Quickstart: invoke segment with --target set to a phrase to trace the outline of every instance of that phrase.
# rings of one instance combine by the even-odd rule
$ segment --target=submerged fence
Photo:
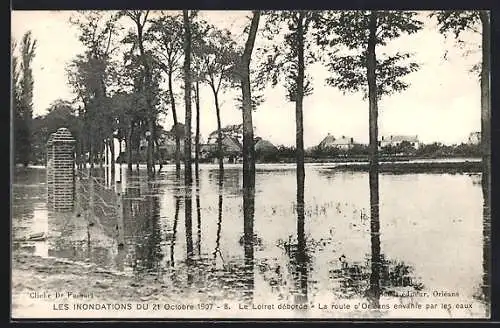
[[[123,201],[121,187],[121,182],[116,181],[116,189],[107,186],[101,178],[93,176],[89,173],[79,169],[76,179],[76,187],[75,212],[77,216],[82,216],[90,225],[94,225],[102,229],[105,234],[113,238],[117,238],[119,247],[124,245]]]

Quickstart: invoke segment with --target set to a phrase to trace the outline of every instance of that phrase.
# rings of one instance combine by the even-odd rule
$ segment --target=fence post
[[[89,210],[87,211],[88,213],[88,223],[92,222],[91,221],[92,216],[95,215],[94,198],[94,179],[92,175],[93,174],[89,174]]]
[[[118,198],[117,202],[118,220],[117,224],[118,236],[118,247],[120,248],[124,247],[125,243],[124,236],[124,223],[123,206],[122,185],[121,180],[117,181],[116,180],[116,184],[117,198]]]
[[[47,180],[48,206],[57,211],[70,211],[74,209],[75,195],[75,140],[68,129],[64,128],[59,128],[56,133],[51,134],[47,143]]]

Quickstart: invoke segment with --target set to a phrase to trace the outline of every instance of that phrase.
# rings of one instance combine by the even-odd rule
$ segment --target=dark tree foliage
[[[32,63],[35,56],[37,41],[32,38],[31,30],[24,34],[21,42],[20,57],[20,62],[17,55],[13,54],[12,61],[12,76],[13,103],[14,117],[14,148],[15,162],[27,166],[32,159],[32,133],[33,103],[33,94],[34,82],[32,72]],[[16,47],[14,42],[11,46],[11,50],[13,53]]]
[[[365,98],[368,96],[368,83],[366,71],[367,63],[368,28],[370,11],[344,11],[340,12],[327,12],[322,18],[315,36],[319,45],[323,47],[326,51],[323,58],[332,76],[327,79],[327,83],[345,92],[362,92]],[[411,60],[411,54],[406,52],[398,52],[394,54],[377,53],[376,68],[375,72],[377,89],[377,95],[379,99],[384,95],[388,95],[406,90],[410,85],[404,79],[407,75],[418,70],[419,65]],[[376,47],[384,46],[393,39],[397,38],[404,34],[413,34],[421,29],[422,23],[415,12],[391,11],[378,11],[377,16]]]
[[[301,34],[304,38],[304,60],[305,66],[315,63],[318,58],[316,54],[312,49],[313,44],[306,36],[313,33],[315,27],[319,24],[322,13],[317,11],[265,11],[263,14],[265,18],[263,35],[269,40],[276,40],[279,36],[283,37],[283,43],[275,42],[270,48],[258,48],[257,52],[260,57],[264,58],[260,64],[256,81],[263,83],[270,83],[275,86],[282,82],[287,90],[287,98],[292,102],[296,101],[298,70],[298,41],[299,33],[298,29],[299,15],[303,15],[302,20],[303,29]],[[311,95],[313,90],[310,77],[306,72],[304,80],[303,96]]]

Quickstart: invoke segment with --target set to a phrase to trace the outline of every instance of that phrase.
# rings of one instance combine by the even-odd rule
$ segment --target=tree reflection
[[[483,207],[483,262],[482,264],[483,268],[482,291],[483,296],[486,304],[486,316],[490,317],[491,295],[490,267],[491,265],[491,208],[490,206],[491,202],[489,190],[489,182],[488,177],[482,179]]]
[[[125,194],[123,198],[124,210],[124,227],[125,235],[132,237],[131,243],[134,247],[133,261],[131,264],[135,272],[140,274],[145,273],[161,273],[161,260],[164,258],[161,250],[160,203],[158,196],[158,185],[152,181],[148,181],[146,189],[141,192],[139,172],[127,171],[127,182],[125,188]],[[125,253],[119,256],[125,257]]]
[[[243,203],[244,225],[244,236],[243,240],[244,252],[244,283],[245,289],[243,298],[248,304],[253,302],[254,284],[254,224],[255,202],[255,172],[246,174],[253,176],[247,176],[245,180],[245,184],[243,191]]]
[[[196,193],[196,204],[197,226],[197,253],[198,257],[201,257],[201,209],[200,192],[200,188],[199,171],[198,162],[196,161],[195,173]]]
[[[304,194],[305,174],[302,167],[302,172],[297,168],[297,251],[295,255],[297,268],[296,273],[298,276],[298,290],[300,291],[295,298],[295,302],[299,304],[303,304],[307,303],[307,284],[308,268],[305,235],[305,209]]]
[[[218,217],[217,226],[216,241],[216,245],[215,249],[213,253],[215,263],[217,260],[217,256],[219,255],[220,256],[222,261],[224,261],[220,249],[220,241],[222,224],[223,204],[223,192],[224,176],[224,172],[220,170],[219,169],[218,180]]]
[[[174,195],[175,203],[175,209],[173,226],[173,230],[170,243],[170,266],[173,267],[175,266],[175,256],[174,258],[175,250],[175,246],[177,230],[178,221],[180,208],[180,204],[181,200],[179,196],[178,195]]]
[[[184,205],[185,215],[185,223],[186,245],[186,253],[187,275],[187,279],[188,283],[192,283],[193,279],[192,271],[193,257],[194,254],[193,251],[192,222],[192,190],[191,181],[186,180],[185,191]]]
[[[339,260],[341,264],[339,268],[331,270],[331,278],[339,282],[340,297],[345,298],[350,298],[354,296],[366,296],[372,305],[375,306],[379,304],[380,295],[396,295],[397,290],[410,288],[416,291],[420,291],[424,287],[420,280],[414,276],[414,268],[401,261],[387,259],[382,252],[378,258],[374,258],[373,254],[367,255],[366,263],[354,262],[349,262],[343,255]],[[374,274],[380,279],[373,282],[373,262],[377,260],[377,267],[379,271]]]
[[[296,277],[296,281],[297,293],[295,297],[295,304],[307,304],[308,298],[308,271],[309,261],[306,249],[305,227],[304,204],[304,184],[302,180],[302,184],[298,184],[297,197],[298,204],[297,209],[297,247],[295,253],[295,267],[294,274]],[[302,187],[302,191],[298,189]]]
[[[331,271],[331,278],[339,281],[340,285],[340,297],[347,298],[355,296],[366,296],[372,308],[379,308],[381,294],[388,295],[395,295],[398,288],[406,288],[410,287],[416,291],[422,290],[423,284],[413,276],[414,269],[410,266],[401,261],[386,259],[385,255],[381,253],[379,209],[379,192],[378,169],[378,163],[371,164],[369,177],[370,197],[370,246],[371,250],[365,263],[349,263],[345,256],[341,255],[339,259],[340,264],[340,268]]]
[[[140,230],[138,231],[139,238],[136,244],[136,269],[139,273],[146,272],[151,273],[153,272],[160,273],[161,269],[160,263],[163,257],[160,244],[161,242],[160,213],[160,207],[157,187],[151,180],[148,184],[148,192],[144,199],[140,203],[139,217],[134,218],[140,220],[142,224],[139,227]]]
[[[380,234],[379,207],[379,176],[378,151],[376,148],[372,150],[372,155],[370,159],[369,179],[370,199],[370,227],[371,249],[371,264],[370,285],[367,294],[369,300],[372,306],[377,307],[379,306],[380,294],[380,263],[381,265]]]

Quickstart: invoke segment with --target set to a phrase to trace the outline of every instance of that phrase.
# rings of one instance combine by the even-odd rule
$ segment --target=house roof
[[[352,139],[350,138],[344,137],[344,136],[341,138],[337,139],[332,143],[335,145],[343,145],[350,144],[352,143]]]
[[[241,135],[243,132],[243,124],[236,124],[234,125],[228,125],[222,128],[221,127],[221,132],[223,135],[227,135],[229,133],[235,132],[239,132]],[[218,130],[214,130],[216,131],[212,131],[209,135],[209,138],[217,138],[218,132]]]
[[[353,143],[352,140],[352,138],[350,138],[343,136],[341,138],[337,139],[332,135],[328,134],[320,143],[319,146],[322,147],[329,146],[348,145]]]
[[[329,134],[320,142],[319,147],[333,144],[333,143],[336,140],[334,136],[330,134]]]
[[[258,151],[276,151],[277,149],[270,141],[262,139],[260,139],[255,145],[255,150]]]
[[[223,144],[233,149],[228,149],[231,151],[241,151],[243,147],[242,146],[240,142],[235,138],[228,136],[223,136],[222,141]]]

